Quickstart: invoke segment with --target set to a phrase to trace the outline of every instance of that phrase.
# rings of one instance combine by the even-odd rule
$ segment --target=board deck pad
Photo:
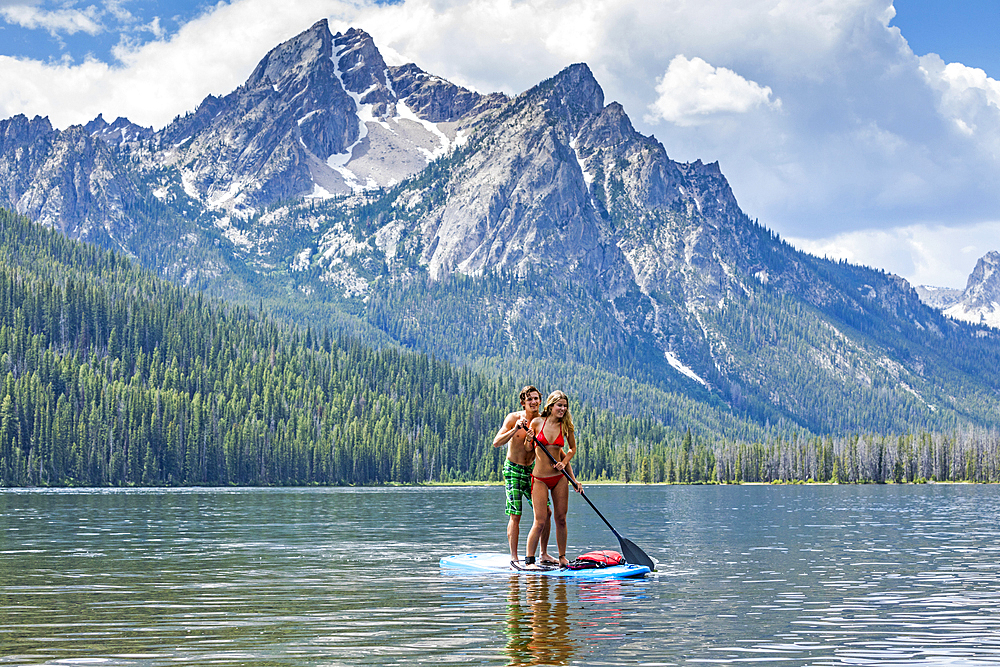
[[[528,574],[561,578],[591,580],[632,578],[645,576],[651,572],[647,566],[628,564],[608,567],[576,570],[564,568],[540,566],[533,568],[524,565],[522,560],[518,569],[512,568],[509,554],[493,553],[467,553],[440,558],[440,567],[445,570],[469,573],[514,574]]]

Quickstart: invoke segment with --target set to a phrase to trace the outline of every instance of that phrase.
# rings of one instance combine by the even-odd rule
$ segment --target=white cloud
[[[99,33],[104,29],[100,21],[100,10],[92,5],[82,10],[67,8],[52,10],[46,10],[27,4],[0,6],[0,14],[8,23],[31,29],[41,28],[53,35],[64,34],[70,35],[80,32],[95,35]]]
[[[981,146],[985,142],[991,151],[996,152],[1000,145],[1000,82],[989,77],[984,70],[965,66],[960,63],[945,63],[937,54],[929,54],[920,58],[920,70],[929,86],[938,93],[937,108],[941,115],[953,121],[957,130],[968,137],[976,137]]]
[[[104,0],[104,7],[106,11],[120,23],[127,24],[135,21],[135,18],[129,10],[125,6],[129,0]]]
[[[160,17],[156,16],[147,24],[140,26],[139,30],[142,31],[151,33],[156,40],[161,40],[167,35],[161,24]]]
[[[893,228],[855,231],[819,239],[788,238],[793,245],[814,255],[846,260],[852,263],[884,269],[907,279],[912,285],[963,288],[978,259],[990,251],[1000,249],[1000,220],[956,227],[939,224],[920,224]]]
[[[731,70],[723,67],[714,67],[699,57],[689,59],[680,53],[672,59],[666,72],[660,79],[655,89],[659,96],[649,107],[651,112],[646,118],[647,122],[655,122],[660,119],[679,125],[694,125],[704,123],[710,115],[722,113],[745,113],[762,105],[780,108],[780,100],[771,101],[771,88],[749,81]]]

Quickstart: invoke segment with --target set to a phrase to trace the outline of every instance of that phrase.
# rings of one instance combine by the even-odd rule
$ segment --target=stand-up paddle
[[[648,567],[650,571],[655,570],[655,563],[644,551],[632,542],[619,534],[616,530],[597,508],[585,493],[581,493],[582,496],[613,533],[619,542],[623,557],[627,563]],[[554,466],[557,462],[550,452],[533,437],[534,446],[541,447]],[[563,468],[560,472],[564,475],[575,490],[579,491],[579,486]]]

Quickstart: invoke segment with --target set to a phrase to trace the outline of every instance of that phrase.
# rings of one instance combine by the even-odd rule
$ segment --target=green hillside
[[[223,304],[159,279],[119,255],[74,241],[0,209],[0,483],[9,486],[31,485],[354,484],[496,479],[503,453],[488,446],[505,413],[514,407],[517,385],[392,347],[374,349],[340,334],[290,326],[253,308]],[[595,440],[594,465],[611,465],[618,435],[624,433],[661,448],[679,435],[655,423],[580,409],[580,420],[606,432]]]
[[[0,486],[41,486],[382,484],[498,480],[503,453],[489,445],[521,382],[552,375],[560,375],[571,395],[580,388],[613,404],[628,399],[641,417],[573,403],[580,447],[573,466],[581,479],[679,483],[801,481],[869,482],[939,480],[1000,481],[1000,438],[995,431],[971,430],[817,436],[781,423],[764,429],[708,400],[643,384],[623,387],[621,376],[570,360],[560,363],[535,358],[518,365],[500,356],[462,368],[392,346],[376,349],[342,333],[290,325],[256,308],[223,303],[157,278],[120,255],[74,241],[0,209]]]

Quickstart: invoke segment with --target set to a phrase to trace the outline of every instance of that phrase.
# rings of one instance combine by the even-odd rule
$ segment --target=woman
[[[572,478],[577,491],[582,493],[582,488],[577,481],[569,465],[576,451],[575,434],[566,394],[557,390],[549,395],[540,416],[532,420],[529,428],[538,435],[531,440],[525,439],[526,449],[534,447],[535,461],[531,482],[531,493],[534,521],[528,537],[526,565],[533,564],[535,552],[548,514],[547,508],[550,492],[552,505],[552,519],[555,524],[560,566],[566,566],[569,562],[566,557],[567,539],[566,516],[567,512],[569,483],[563,471]]]

